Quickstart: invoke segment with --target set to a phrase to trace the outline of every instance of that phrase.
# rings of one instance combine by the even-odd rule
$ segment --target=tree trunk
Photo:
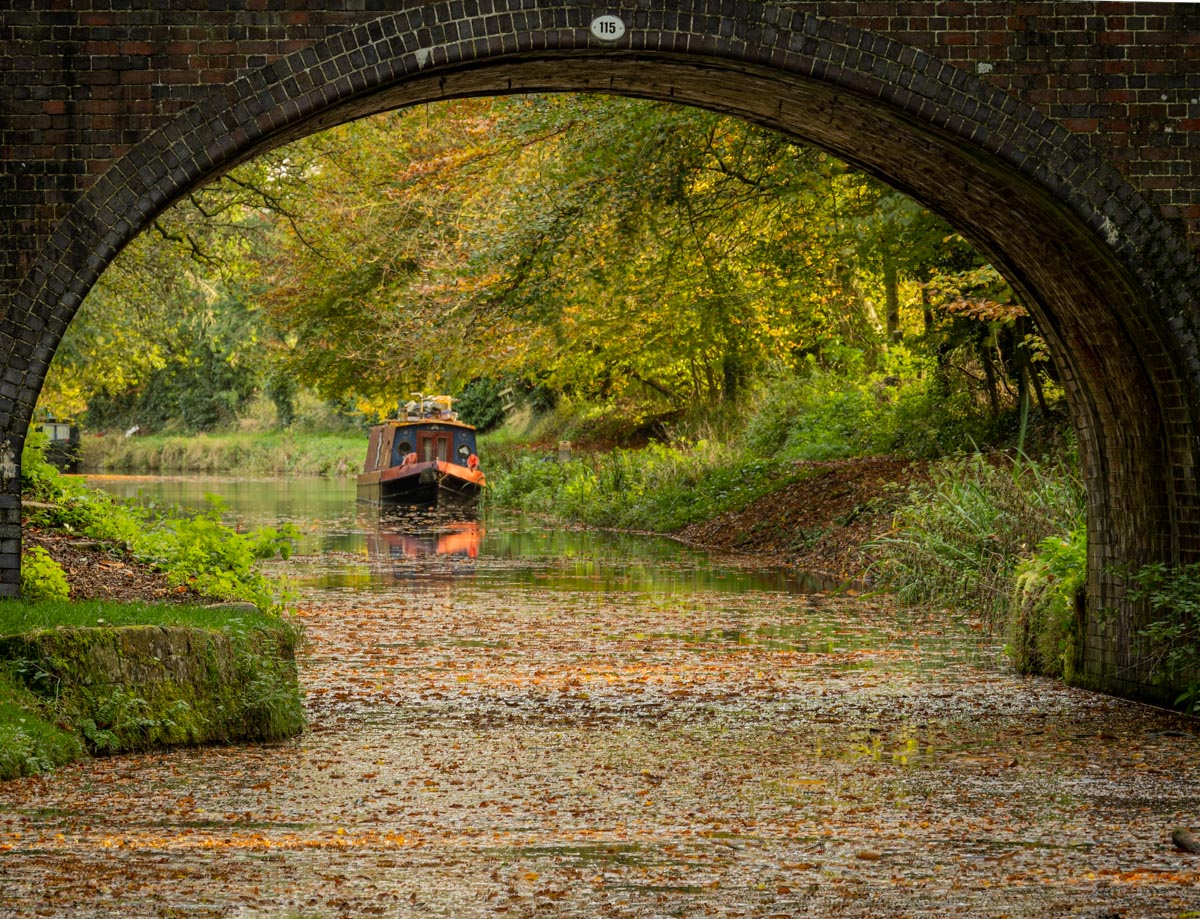
[[[1030,361],[1028,364],[1030,378],[1040,411],[1045,417],[1049,412],[1039,374],[1035,366]]]
[[[900,324],[900,313],[898,289],[898,275],[894,263],[889,260],[885,260],[883,268],[883,276],[886,304],[886,324],[887,342],[894,343],[901,341],[903,334]]]
[[[985,340],[980,348],[979,352],[985,375],[991,413],[994,418],[999,416],[1000,412],[999,393],[996,372],[989,346]]]
[[[1040,410],[1044,416],[1048,414],[1048,409],[1038,371],[1031,358],[1026,342],[1030,332],[1030,322],[1026,317],[1016,319],[1015,327],[1020,371],[1027,376],[1027,382],[1032,388]]]
[[[725,354],[722,365],[723,379],[723,399],[726,404],[734,403],[740,394],[744,377],[741,363],[738,354]]]

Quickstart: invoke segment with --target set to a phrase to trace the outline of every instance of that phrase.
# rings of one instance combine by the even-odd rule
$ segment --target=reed
[[[929,482],[910,487],[907,500],[896,513],[891,530],[870,544],[872,578],[908,605],[937,606],[978,611],[994,629],[1005,622],[1014,593],[1019,565],[1044,539],[1071,532],[1082,525],[1084,514],[1084,488],[1070,457],[1032,460],[1024,456],[974,454],[949,459],[933,466]]]

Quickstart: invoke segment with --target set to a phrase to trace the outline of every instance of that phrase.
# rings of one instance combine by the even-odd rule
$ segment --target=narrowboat
[[[451,411],[451,399],[447,396],[435,396],[409,402],[400,407],[396,417],[371,428],[364,470],[357,478],[357,500],[384,505],[459,506],[475,503],[486,483],[477,457],[475,428],[458,420],[457,414]]]

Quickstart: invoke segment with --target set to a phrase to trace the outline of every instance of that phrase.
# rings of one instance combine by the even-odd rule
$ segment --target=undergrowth
[[[916,458],[935,457],[995,436],[1003,422],[981,414],[964,393],[947,393],[938,387],[928,364],[897,345],[880,372],[862,377],[812,366],[768,384],[744,404],[698,420],[690,414],[653,419],[648,410],[639,416],[626,405],[597,406],[559,405],[549,421],[520,417],[526,437],[542,443],[572,434],[584,441],[615,439],[617,431],[656,435],[645,447],[582,455],[560,464],[554,452],[518,450],[503,428],[486,439],[489,482],[491,499],[498,505],[542,512],[590,524],[666,533],[744,506],[801,476],[796,462],[887,454]]]
[[[163,571],[173,585],[188,585],[201,594],[218,600],[241,600],[251,602],[264,611],[280,611],[288,596],[282,584],[259,573],[254,566],[258,561],[278,556],[288,558],[298,534],[292,526],[258,528],[241,534],[220,523],[220,502],[213,498],[204,514],[188,515],[118,503],[113,497],[65,476],[44,460],[42,441],[32,436],[22,459],[23,491],[30,500],[25,522],[34,527],[83,535],[124,547],[139,560]],[[23,556],[23,581],[27,575],[36,595],[54,596],[56,578],[50,566],[54,563],[31,548]]]
[[[807,374],[780,379],[762,391],[745,424],[741,445],[752,454],[788,460],[825,460],[864,455],[894,454],[912,458],[936,458],[993,438],[998,423],[975,410],[962,393],[944,393],[933,383],[929,366],[897,348],[887,369],[861,380],[843,374],[812,368]]]
[[[740,455],[729,446],[707,441],[670,445],[653,443],[640,450],[621,450],[587,455],[559,464],[553,454],[523,454],[514,458],[489,491],[489,499],[502,506],[550,514],[592,525],[668,533],[696,521],[709,519],[724,511],[741,508],[798,476],[792,466],[756,457]]]
[[[874,559],[870,570],[877,583],[890,587],[904,604],[976,610],[997,630],[1007,619],[1021,560],[1031,555],[1041,540],[1075,530],[1083,523],[1084,487],[1070,460],[1063,458],[1034,461],[1024,457],[988,456],[976,453],[943,461],[931,467],[929,481],[909,487],[907,500],[896,512],[892,528],[869,546]]]

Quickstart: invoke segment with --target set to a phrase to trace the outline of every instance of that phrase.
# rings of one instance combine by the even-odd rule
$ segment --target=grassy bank
[[[745,505],[796,480],[801,474],[792,465],[738,452],[735,445],[704,441],[666,445],[653,443],[639,450],[618,449],[603,453],[587,454],[563,463],[546,453],[526,453],[513,457],[507,467],[493,475],[488,498],[500,506],[517,508],[598,526],[667,533]]]
[[[22,461],[26,542],[21,571],[23,599],[0,601],[0,779],[35,773],[88,754],[121,752],[168,744],[275,738],[298,732],[304,725],[293,655],[299,634],[284,613],[285,589],[256,570],[257,560],[290,552],[292,533],[268,528],[241,534],[221,525],[216,511],[194,517],[172,517],[121,504],[60,474],[45,462],[37,438],[32,438]],[[67,571],[34,537],[52,537],[43,541],[60,546],[80,538],[110,555],[122,590],[141,581],[170,584],[170,597],[191,603],[79,602]]]
[[[250,476],[344,476],[360,472],[366,447],[366,435],[326,434],[276,432],[137,436],[129,437],[84,435],[82,461],[87,470],[137,473],[236,474]]]
[[[862,380],[815,369],[805,375],[778,380],[736,407],[726,407],[719,415],[654,419],[621,405],[602,406],[564,402],[551,413],[521,422],[526,439],[542,444],[566,440],[584,444],[613,442],[617,423],[647,442],[643,447],[578,450],[569,462],[558,462],[555,449],[523,449],[513,423],[486,438],[480,450],[488,464],[490,499],[498,505],[552,514],[590,524],[669,533],[694,523],[739,510],[805,475],[800,464],[885,455],[912,460],[928,460],[975,449],[976,444],[1001,442],[1020,426],[1015,412],[995,418],[958,398],[946,398],[930,375],[901,378],[880,374]]]

